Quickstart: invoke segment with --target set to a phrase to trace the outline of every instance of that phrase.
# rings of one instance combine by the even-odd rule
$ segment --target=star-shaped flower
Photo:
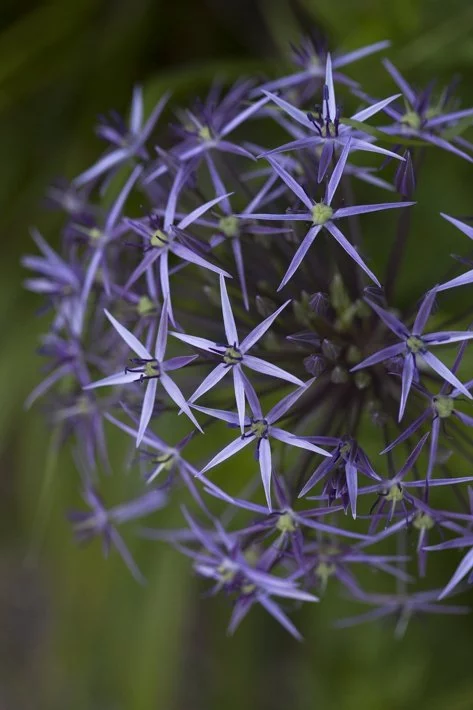
[[[181,368],[193,361],[198,356],[179,356],[164,361],[168,329],[168,317],[167,302],[164,301],[153,354],[137,339],[135,335],[122,325],[105,309],[105,314],[112,325],[120,336],[135,353],[138,357],[132,359],[133,366],[88,385],[84,389],[128,384],[134,382],[147,382],[136,443],[137,448],[140,445],[152,415],[158,382],[159,382],[170,397],[186,414],[200,431],[203,431],[189,408],[181,391],[167,373]]]
[[[340,208],[336,209],[332,208],[332,201],[343,174],[352,143],[350,138],[347,142],[328,182],[324,200],[317,202],[309,197],[301,185],[282,166],[278,161],[270,157],[268,159],[273,168],[294,194],[305,206],[305,210],[290,212],[283,214],[256,214],[246,213],[239,216],[243,218],[262,220],[283,221],[301,221],[313,223],[311,227],[298,248],[278,289],[279,291],[287,284],[301,264],[305,255],[317,236],[325,227],[351,258],[359,265],[376,284],[380,285],[377,278],[361,258],[356,250],[347,240],[335,223],[339,219],[355,215],[410,206],[415,202],[383,203]]]
[[[220,281],[222,311],[226,340],[225,344],[217,343],[207,339],[175,332],[170,333],[175,337],[195,347],[222,357],[222,362],[214,368],[192,395],[189,401],[194,402],[218,383],[228,371],[232,371],[234,383],[234,388],[240,427],[243,434],[245,423],[245,389],[242,374],[242,368],[246,367],[257,372],[288,381],[299,386],[304,384],[300,379],[271,363],[249,354],[250,350],[262,337],[285,307],[289,304],[290,300],[286,301],[283,305],[256,327],[240,342],[224,279],[221,274]]]

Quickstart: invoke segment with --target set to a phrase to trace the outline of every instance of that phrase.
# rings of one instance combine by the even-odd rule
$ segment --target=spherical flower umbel
[[[324,614],[324,596],[337,592],[375,608],[340,624],[394,616],[398,636],[419,613],[464,613],[465,607],[437,601],[462,591],[473,581],[473,494],[471,488],[472,434],[471,311],[443,312],[450,291],[473,283],[473,269],[454,277],[439,266],[434,283],[418,282],[418,290],[397,302],[395,289],[407,239],[429,242],[432,235],[410,229],[422,176],[420,156],[442,149],[471,163],[473,148],[461,134],[472,111],[434,101],[430,92],[416,92],[387,59],[384,65],[407,101],[404,113],[399,108],[400,93],[378,101],[370,99],[369,74],[363,86],[337,70],[388,48],[387,41],[332,56],[327,47],[306,41],[293,54],[297,72],[259,84],[252,80],[237,81],[226,93],[215,83],[205,99],[181,110],[168,95],[162,96],[148,118],[144,117],[141,88],[135,88],[128,122],[116,115],[97,129],[110,148],[66,187],[52,192],[66,219],[58,252],[35,230],[32,235],[40,254],[25,256],[26,287],[43,299],[49,325],[39,348],[47,363],[45,376],[28,398],[28,406],[42,397],[56,446],[72,447],[87,510],[68,514],[78,540],[101,538],[106,555],[114,547],[137,580],[142,577],[118,528],[134,521],[142,538],[169,543],[192,560],[194,571],[210,585],[211,594],[225,594],[232,607],[230,633],[258,605],[298,640],[302,635],[288,615],[307,601],[313,613]],[[110,429],[130,443],[134,492],[130,500],[106,506],[100,494],[102,468],[109,473]],[[418,577],[428,578],[438,550],[468,548],[444,589],[417,588]],[[378,213],[378,243],[387,254],[386,278],[366,236],[371,213]],[[391,594],[363,588],[358,571],[364,567],[394,586]],[[160,510],[166,505],[180,506],[183,527],[167,530],[160,523]],[[367,190],[387,189],[398,195],[389,202],[358,197],[359,177]],[[169,103],[179,119],[164,141],[159,120]],[[471,239],[473,227],[450,215],[447,203],[441,216]],[[438,218],[437,229],[448,260],[450,226]],[[376,129],[367,124],[377,113],[393,121]],[[274,145],[283,128],[292,141]],[[344,118],[339,102],[342,93],[351,119]]]

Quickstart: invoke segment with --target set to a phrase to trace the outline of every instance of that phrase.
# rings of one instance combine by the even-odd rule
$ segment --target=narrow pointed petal
[[[169,301],[165,300],[162,307],[161,314],[155,346],[155,356],[158,362],[162,362],[165,352],[167,343],[168,329],[168,302]]]
[[[222,210],[226,215],[230,215],[232,211],[230,202],[227,196],[227,192],[222,181],[210,152],[207,152],[205,157],[216,195],[219,196],[224,196],[221,205]]]
[[[244,339],[241,343],[240,348],[243,353],[245,353],[251,349],[262,337],[267,331],[278,316],[287,306],[292,301],[288,300],[273,313],[269,316],[251,331]]]
[[[438,597],[442,599],[449,595],[454,589],[473,568],[473,548],[463,558],[449,582]]]
[[[217,346],[215,342],[204,338],[189,335],[173,331],[169,334],[180,340],[195,347],[205,351],[212,352]]]
[[[277,290],[280,291],[287,284],[299,267],[310,247],[322,228],[321,224],[311,227],[298,248],[294,256],[282,281]],[[327,226],[327,222],[325,226]]]
[[[259,460],[261,476],[266,499],[269,511],[272,511],[271,494],[271,481],[272,469],[271,450],[269,440],[265,438],[261,438],[259,445]]]
[[[232,442],[223,449],[215,456],[211,460],[202,470],[201,473],[204,473],[236,454],[242,449],[254,441],[254,437],[240,437]]]
[[[254,356],[245,355],[243,362],[244,365],[257,372],[288,381],[299,386],[304,385],[303,381],[277,366]]]
[[[325,101],[323,105],[323,110],[322,110],[324,119],[330,118],[333,121],[335,117],[337,108],[336,105],[336,101],[333,78],[332,66],[332,62],[330,53],[327,54],[326,63],[325,84],[328,88],[328,116],[325,104]]]
[[[385,454],[392,450],[394,447],[411,437],[422,425],[431,415],[431,409],[426,409],[423,413],[408,426],[398,437],[380,452],[381,456]]]
[[[459,220],[444,213],[440,213],[442,217],[448,221],[462,232],[471,239],[473,239],[473,227]]]
[[[303,637],[291,621],[279,606],[273,600],[266,596],[260,595],[259,600],[260,604],[264,607],[269,614],[298,641],[302,641]]]
[[[182,219],[177,225],[179,229],[184,230],[202,215],[210,209],[215,205],[221,202],[233,194],[234,193],[230,192],[223,195],[221,195],[201,205],[195,209]]]
[[[250,381],[242,369],[240,369],[240,376],[243,382],[245,390],[245,395],[251,410],[252,414],[255,419],[264,419],[259,400],[255,391]]]
[[[177,172],[168,196],[164,216],[163,226],[166,233],[174,223],[177,200],[180,192],[183,186],[183,179],[186,171],[181,167]]]
[[[414,202],[393,202],[389,203],[384,203],[356,206],[337,209],[334,213],[333,219],[337,219],[350,216],[375,212],[393,209],[397,209],[411,206],[417,204]]]
[[[231,277],[229,273],[200,256],[195,252],[179,243],[175,242],[172,246],[172,251],[178,256],[186,261],[210,270],[222,276]]]
[[[222,311],[225,333],[228,345],[238,345],[239,340],[234,318],[229,299],[224,277],[220,274],[220,287]]]
[[[239,239],[232,239],[232,249],[235,261],[238,276],[242,293],[243,302],[246,310],[249,311],[249,300],[247,286],[246,281],[246,277],[244,265],[241,244]]]
[[[170,97],[170,93],[166,92],[161,98],[156,105],[149,116],[140,132],[137,143],[138,147],[142,146],[148,139],[158,119]]]
[[[384,66],[393,79],[409,103],[411,107],[415,107],[416,103],[416,97],[415,93],[410,85],[404,78],[396,68],[388,59],[384,59],[382,62]]]
[[[324,178],[328,170],[334,154],[334,142],[331,140],[327,140],[323,142],[322,152],[319,161],[318,167],[317,182],[320,183]]]
[[[271,426],[270,433],[272,437],[281,441],[289,445],[304,449],[328,457],[332,455],[323,449],[305,439],[295,436],[278,427]]]
[[[388,328],[401,339],[407,339],[411,333],[402,322],[390,312],[382,308],[375,302],[368,298],[365,298],[366,301]]]
[[[102,158],[90,168],[82,173],[73,180],[73,184],[79,187],[93,180],[120,163],[128,157],[129,153],[128,149],[116,149]]]
[[[314,130],[313,124],[311,122],[308,118],[305,112],[298,109],[288,102],[282,99],[276,95],[267,91],[262,92],[268,97],[286,113],[292,118],[305,127],[312,131]]]
[[[350,370],[351,372],[383,362],[399,355],[405,351],[405,346],[403,342],[395,345],[389,346],[380,350],[359,363]]]
[[[228,373],[229,369],[225,364],[221,363],[215,367],[203,381],[191,396],[189,401],[193,403],[199,398],[213,387]]]
[[[161,384],[171,398],[176,404],[188,417],[199,430],[203,433],[203,431],[190,409],[180,389],[168,375],[162,372],[160,379]]]
[[[350,119],[363,122],[383,109],[395,100],[401,96],[401,94],[395,94],[368,107],[354,114]]]
[[[400,422],[404,413],[407,401],[408,395],[410,391],[415,371],[415,362],[414,357],[411,353],[407,353],[404,359],[402,374],[402,383],[400,405],[398,419]]]
[[[326,203],[330,205],[342,177],[351,147],[351,139],[349,138],[345,144],[339,159],[331,175],[327,188]]]
[[[129,290],[131,287],[138,279],[143,274],[151,267],[153,263],[163,255],[166,254],[165,250],[159,249],[152,249],[144,255],[142,260],[135,269],[132,273],[127,282],[123,290]]]
[[[94,389],[98,387],[120,385],[128,384],[139,381],[141,377],[141,373],[134,373],[122,371],[104,378],[95,382],[93,382],[85,386],[83,389],[87,390]]]
[[[463,394],[470,399],[473,398],[471,394],[451,371],[432,353],[428,351],[426,351],[421,354],[423,358],[437,374],[459,390]]]
[[[266,419],[272,424],[277,421],[286,414],[297,401],[309,388],[314,382],[316,378],[313,378],[295,391],[290,393],[278,402],[267,414]]]
[[[440,285],[437,290],[442,291],[473,283],[473,269]]]
[[[388,40],[384,41],[380,41],[353,51],[342,55],[334,59],[332,63],[334,70],[357,61],[373,53],[375,53],[387,48],[391,45],[391,41]]]
[[[349,500],[353,518],[356,519],[356,510],[358,489],[357,470],[356,466],[349,462],[347,462],[345,467],[345,471],[348,491]]]
[[[111,208],[106,220],[105,231],[108,234],[114,227],[122,211],[124,205],[136,181],[142,172],[143,168],[139,165],[135,167]]]
[[[255,113],[270,100],[269,97],[266,96],[253,104],[241,112],[227,124],[224,127],[220,132],[220,136],[225,137],[238,127],[242,123]]]
[[[435,287],[429,291],[424,298],[418,311],[412,330],[413,335],[420,336],[422,333],[429,318],[434,305],[437,292],[436,287]]]
[[[325,226],[327,229],[345,251],[369,277],[369,278],[381,288],[381,284],[373,272],[369,269],[356,250],[345,237],[335,224],[331,222],[327,222]]]
[[[249,219],[273,221],[299,221],[312,222],[312,215],[308,212],[304,214],[292,213],[273,214],[271,213],[243,213],[235,215],[242,219]]]
[[[232,425],[239,425],[239,418],[238,414],[224,410],[217,409],[204,407],[199,405],[193,404],[192,407],[198,411],[209,416],[219,419],[228,423]],[[250,419],[247,417],[245,420],[245,425],[250,426]]]
[[[190,356],[178,356],[174,357],[162,362],[161,365],[164,372],[169,372],[177,370],[182,368],[194,361],[200,356],[197,355]]]
[[[397,159],[404,162],[405,158],[397,153],[381,147],[375,144],[370,143],[367,141],[357,138],[352,138],[352,150],[360,150],[364,152],[371,152],[376,153]]]
[[[244,382],[241,376],[240,365],[234,365],[232,369],[233,371],[234,389],[239,421],[240,428],[242,435],[244,432],[244,428],[246,419],[245,402],[245,391]]]
[[[140,358],[147,359],[152,359],[152,355],[148,351],[140,342],[135,335],[122,325],[105,309],[104,310],[106,316],[120,336],[126,343],[132,351],[133,350]]]
[[[157,378],[153,378],[148,381],[143,402],[139,426],[136,442],[136,447],[139,447],[146,432],[153,410],[156,396],[157,382]]]
[[[279,163],[276,159],[267,156],[267,160],[275,171],[289,188],[310,211],[312,209],[313,203],[304,190],[297,182]]]
[[[142,87],[138,85],[134,87],[132,101],[130,117],[130,128],[132,133],[136,135],[140,131],[143,119],[143,102]]]

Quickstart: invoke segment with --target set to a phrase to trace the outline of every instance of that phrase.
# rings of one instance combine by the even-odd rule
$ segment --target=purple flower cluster
[[[44,395],[47,413],[63,445],[71,445],[88,509],[68,514],[78,540],[101,537],[105,552],[114,547],[137,579],[142,577],[118,528],[137,519],[140,537],[167,541],[191,559],[196,573],[210,580],[212,593],[228,594],[233,607],[229,629],[233,631],[254,605],[260,605],[296,638],[301,637],[287,613],[305,602],[318,602],[332,585],[373,609],[341,624],[393,615],[401,634],[413,613],[464,613],[465,607],[438,602],[473,580],[473,489],[466,487],[473,477],[458,476],[461,459],[471,466],[473,417],[467,413],[473,382],[465,374],[473,332],[465,322],[441,311],[444,292],[473,282],[473,268],[450,279],[439,273],[438,283],[419,295],[419,304],[396,311],[392,298],[415,197],[422,153],[439,148],[473,163],[473,146],[463,136],[465,120],[473,118],[473,109],[459,109],[449,88],[435,101],[431,87],[416,92],[388,60],[383,63],[400,92],[377,101],[339,69],[389,46],[385,41],[336,58],[307,40],[293,54],[296,73],[261,85],[244,79],[225,92],[216,84],[205,100],[181,111],[164,95],[145,121],[141,88],[135,89],[128,122],[115,114],[97,128],[106,152],[68,186],[51,190],[50,199],[66,213],[59,254],[35,230],[33,237],[40,254],[25,257],[22,264],[34,273],[24,285],[41,296],[53,318],[39,350],[48,360],[46,376],[29,398],[28,405]],[[131,500],[107,505],[99,494],[101,472],[110,471],[108,431],[130,441],[138,491]],[[389,214],[381,238],[388,242],[395,209],[400,222],[384,282],[371,259],[361,230],[374,211]],[[423,589],[429,550],[469,548],[445,589]],[[171,530],[159,526],[159,511],[169,505],[181,506],[183,527]],[[391,201],[358,204],[354,197],[360,180],[366,189],[391,191]],[[368,571],[393,582],[393,594],[371,590]],[[345,120],[337,101],[339,89],[356,110]],[[442,213],[452,225],[473,240],[473,227]],[[173,110],[172,134],[155,124]],[[155,513],[156,527],[142,527],[141,518]],[[260,145],[261,136],[280,137],[276,145]],[[437,486],[451,493],[445,510]],[[377,115],[377,128],[367,123]]]

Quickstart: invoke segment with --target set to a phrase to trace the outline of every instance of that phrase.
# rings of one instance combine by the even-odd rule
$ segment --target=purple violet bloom
[[[170,192],[161,227],[161,219],[152,215],[148,224],[142,220],[128,220],[129,226],[147,242],[146,253],[143,259],[130,276],[125,287],[125,291],[129,289],[141,275],[150,270],[155,261],[159,260],[159,266],[160,280],[163,297],[167,299],[169,304],[169,314],[171,322],[175,325],[171,302],[171,295],[169,281],[169,252],[174,254],[185,261],[210,270],[224,276],[231,277],[227,272],[208,261],[184,244],[179,241],[180,234],[202,215],[214,206],[229,197],[230,193],[220,195],[198,207],[174,224],[176,216],[176,206],[179,195],[190,173],[182,167],[177,173]]]
[[[152,490],[137,498],[107,510],[99,494],[92,487],[87,486],[83,494],[84,500],[92,512],[70,511],[67,517],[72,524],[75,537],[78,542],[87,542],[98,536],[102,537],[104,555],[107,557],[112,545],[116,548],[133,576],[138,581],[143,584],[144,580],[121,536],[114,526],[146,516],[165,506],[167,502],[167,497],[164,492],[158,489]]]
[[[133,367],[128,367],[123,371],[87,385],[84,389],[91,389],[99,387],[120,385],[147,381],[136,444],[137,448],[140,445],[152,415],[156,395],[158,380],[172,400],[180,407],[200,431],[203,431],[189,408],[181,391],[167,373],[182,368],[194,360],[198,356],[178,356],[165,361],[164,356],[167,342],[168,326],[168,317],[167,302],[164,301],[153,354],[126,328],[117,321],[106,309],[105,314],[112,325],[120,336],[138,357],[132,359]]]
[[[340,109],[337,105],[334,87],[330,54],[327,54],[326,73],[321,110],[315,115],[303,111],[276,95],[266,91],[264,93],[280,108],[298,123],[316,135],[297,139],[263,154],[266,156],[283,152],[321,145],[322,151],[319,163],[318,176],[318,182],[322,181],[328,169],[335,152],[335,148],[343,148],[351,138],[349,150],[358,150],[377,153],[404,161],[402,156],[373,144],[368,140],[358,138],[356,133],[349,125],[341,125]],[[377,113],[384,109],[401,95],[397,94],[372,105],[354,114],[351,119],[362,123]]]
[[[362,473],[368,477],[377,480],[379,477],[373,469],[367,456],[354,439],[350,437],[344,437],[340,439],[332,437],[310,437],[304,437],[305,441],[336,447],[330,458],[322,462],[317,468],[299,493],[299,498],[304,497],[319,481],[328,476],[329,480],[324,489],[324,495],[328,495],[329,501],[340,498],[344,499],[345,509],[350,504],[353,518],[356,518],[356,511],[358,491],[358,472]]]
[[[169,94],[165,94],[158,102],[145,123],[143,123],[143,101],[142,90],[140,86],[136,86],[134,90],[130,114],[129,125],[126,125],[118,114],[113,114],[114,124],[109,125],[105,120],[97,129],[98,135],[112,145],[112,150],[108,152],[91,167],[74,179],[75,186],[80,186],[90,182],[106,173],[114,171],[122,164],[130,160],[148,158],[147,153],[144,146],[152,131],[169,98]]]
[[[473,534],[465,531],[464,536],[435,545],[423,548],[429,551],[436,551],[471,547],[461,561],[450,580],[438,596],[439,601],[447,596],[454,590],[466,576],[468,585],[473,584]]]
[[[247,400],[253,415],[244,419],[244,427],[246,431],[237,439],[228,445],[221,451],[202,469],[202,474],[226,460],[251,443],[256,442],[255,457],[259,464],[268,509],[271,510],[271,486],[272,464],[270,439],[273,438],[288,444],[326,456],[331,455],[323,449],[274,425],[281,417],[285,416],[298,399],[305,394],[314,380],[310,381],[281,400],[264,415],[256,394],[251,384],[242,371],[241,376]],[[239,426],[240,418],[238,414],[194,405],[194,409],[226,422],[232,426]]]
[[[264,83],[258,90],[274,91],[283,90],[305,84],[314,79],[324,78],[326,73],[326,53],[322,51],[315,45],[311,38],[307,37],[301,43],[300,47],[292,47],[292,61],[303,70],[287,76]],[[381,41],[334,57],[331,64],[334,70],[346,66],[374,53],[378,52],[390,46],[390,41]],[[353,83],[341,74],[334,73],[333,78],[345,84]]]
[[[262,359],[248,354],[250,350],[263,336],[283,309],[289,304],[291,300],[287,301],[257,326],[240,342],[225,283],[225,279],[220,274],[220,284],[222,311],[226,340],[225,344],[217,343],[207,339],[175,332],[170,333],[175,337],[195,347],[222,357],[222,363],[216,366],[193,393],[189,401],[193,403],[200,397],[216,385],[231,368],[233,376],[235,396],[238,414],[238,420],[243,434],[245,423],[245,390],[242,370],[244,366],[259,373],[285,380],[299,386],[304,384],[301,380],[277,366]]]
[[[399,421],[401,421],[415,374],[418,370],[417,357],[422,358],[442,379],[450,384],[471,400],[472,396],[468,390],[448,368],[434,355],[430,351],[429,347],[473,339],[473,332],[452,331],[438,332],[423,335],[423,331],[433,308],[438,287],[434,287],[425,296],[420,306],[411,331],[401,321],[390,312],[382,308],[369,298],[365,299],[384,323],[402,342],[382,349],[367,358],[352,368],[352,372],[377,364],[399,356],[403,356],[402,384],[399,414]]]
[[[375,283],[380,286],[377,278],[361,258],[353,245],[349,242],[336,225],[335,221],[341,218],[367,213],[411,206],[415,202],[382,203],[333,209],[331,205],[333,198],[338,187],[344,171],[351,145],[351,139],[348,139],[327,185],[325,197],[322,201],[317,202],[309,197],[301,185],[273,158],[268,158],[273,168],[293,193],[305,206],[305,210],[287,212],[286,214],[257,214],[245,213],[240,215],[241,218],[280,221],[298,221],[311,222],[312,225],[298,248],[280,285],[278,291],[284,287],[296,272],[313,242],[323,228],[327,229],[348,255],[352,259],[356,262]]]

